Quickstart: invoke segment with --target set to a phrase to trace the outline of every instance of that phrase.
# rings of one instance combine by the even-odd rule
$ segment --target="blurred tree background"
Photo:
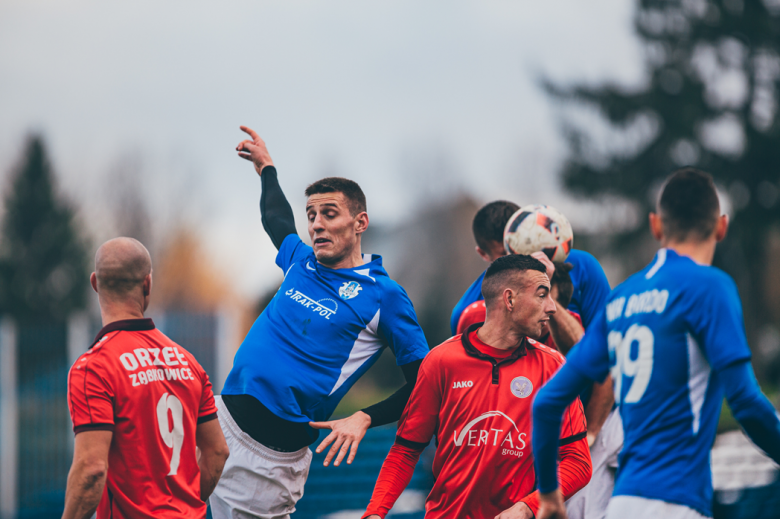
[[[0,313],[10,315],[20,321],[62,321],[72,313],[86,308],[89,270],[87,251],[88,246],[74,219],[75,211],[71,204],[56,193],[54,176],[43,139],[39,136],[31,136],[27,142],[21,161],[12,176],[10,188],[4,202],[5,211],[0,240]]]
[[[630,89],[615,85],[560,85],[547,81],[544,86],[554,99],[570,101],[562,125],[571,153],[562,173],[563,184],[573,194],[599,200],[612,199],[629,202],[637,214],[637,225],[610,238],[610,244],[627,274],[645,265],[653,248],[647,228],[646,214],[653,209],[662,182],[674,168],[690,165],[710,172],[730,203],[731,226],[728,238],[720,245],[714,262],[735,278],[743,301],[748,336],[757,356],[757,369],[764,379],[776,382],[780,373],[778,323],[780,319],[780,279],[771,261],[780,251],[778,226],[780,219],[780,120],[778,113],[780,70],[780,2],[776,0],[639,0],[635,17],[635,29],[644,49],[646,80],[640,88]]]

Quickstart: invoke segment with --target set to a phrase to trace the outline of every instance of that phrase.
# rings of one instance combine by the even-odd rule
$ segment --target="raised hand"
[[[553,275],[555,271],[555,266],[551,260],[547,256],[544,252],[539,251],[531,254],[530,256],[542,262],[545,266],[547,275],[550,280],[552,280]]]
[[[244,140],[236,147],[239,157],[253,162],[256,172],[260,175],[264,167],[269,166],[273,166],[273,162],[268,151],[265,143],[255,131],[245,126],[240,126],[241,130],[249,135],[252,138]]]
[[[324,466],[328,466],[338,452],[334,466],[338,466],[348,452],[347,464],[351,464],[355,457],[359,445],[371,423],[371,417],[359,410],[350,417],[338,420],[323,422],[309,422],[310,426],[315,429],[330,429],[331,433],[324,439],[316,449],[317,454],[321,452],[329,445],[333,443],[324,461]]]

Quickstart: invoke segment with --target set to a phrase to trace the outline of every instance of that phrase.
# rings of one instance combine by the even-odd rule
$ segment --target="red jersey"
[[[484,299],[473,303],[466,308],[462,313],[457,326],[457,334],[461,334],[471,326],[477,323],[484,323],[486,316],[486,309]],[[542,343],[551,348],[559,350],[549,330],[543,338]],[[577,321],[583,329],[581,316],[577,313],[571,310],[567,310]]]
[[[564,362],[564,357],[554,350],[528,338],[515,350],[498,350],[480,342],[475,326],[468,333],[454,337],[432,350],[422,363],[414,390],[399,422],[396,445],[418,451],[436,436],[437,448],[433,464],[434,485],[426,501],[426,519],[447,518],[491,519],[520,501],[525,501],[535,514],[538,506],[537,495],[533,495],[535,480],[531,443],[533,399],[540,388],[551,378]],[[586,484],[590,476],[590,461],[587,451],[585,418],[581,403],[577,400],[566,410],[560,435],[560,446],[576,443],[582,452],[574,492]],[[397,487],[405,477],[395,477],[392,469],[379,479],[388,484],[381,489],[378,483],[365,517],[373,513],[383,515],[400,492]],[[408,451],[396,449],[396,456],[408,458]],[[405,471],[409,462],[402,460],[398,465]]]
[[[151,319],[134,319],[111,323],[102,329],[90,349],[76,361],[68,376],[68,402],[75,433],[92,430],[112,430],[113,436],[109,453],[107,483],[96,514],[98,518],[183,518],[206,517],[206,504],[200,498],[200,473],[196,457],[196,429],[198,424],[217,417],[211,384],[206,373],[191,354],[156,329]]]

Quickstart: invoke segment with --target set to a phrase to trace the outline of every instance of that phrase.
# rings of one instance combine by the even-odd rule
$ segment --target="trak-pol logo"
[[[339,289],[339,294],[342,299],[348,300],[357,296],[362,287],[358,282],[354,281],[350,281],[344,283]]]
[[[510,384],[510,389],[513,395],[519,398],[525,398],[529,396],[533,390],[533,386],[530,380],[524,376],[520,376],[513,379]]]

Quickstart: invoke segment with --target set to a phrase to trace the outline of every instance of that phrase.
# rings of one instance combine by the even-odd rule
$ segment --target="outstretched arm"
[[[248,127],[241,126],[241,130],[249,134],[252,139],[242,141],[236,148],[240,157],[253,162],[255,169],[261,178],[262,190],[260,205],[262,223],[265,230],[278,250],[282,243],[289,234],[296,234],[293,211],[278,182],[277,173],[272,160],[265,144],[258,134]]]
[[[321,422],[310,422],[311,426],[316,429],[330,429],[331,433],[324,439],[316,449],[318,454],[332,444],[323,464],[327,467],[335,457],[334,466],[339,466],[348,452],[347,464],[351,464],[354,459],[361,441],[369,428],[387,424],[397,421],[400,417],[410,397],[416,382],[421,360],[401,366],[407,383],[392,395],[386,399],[344,419]]]
[[[745,360],[731,365],[722,370],[718,374],[726,393],[726,398],[734,416],[754,443],[776,462],[780,464],[780,420],[774,408],[760,390],[749,360]]]
[[[558,488],[557,467],[559,437],[563,415],[566,409],[589,384],[593,381],[579,373],[569,364],[565,364],[538,393],[533,404],[533,451],[538,487],[541,494],[547,494],[553,492]]]

